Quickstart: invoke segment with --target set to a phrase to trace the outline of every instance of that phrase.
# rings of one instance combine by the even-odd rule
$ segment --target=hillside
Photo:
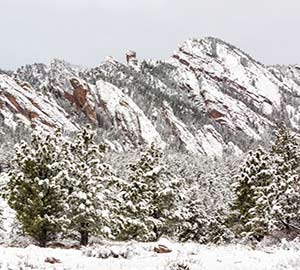
[[[126,65],[109,57],[98,66],[93,68],[83,68],[55,59],[49,64],[35,64],[23,66],[13,72],[0,72],[0,126],[3,134],[14,133],[16,129],[38,129],[47,130],[62,126],[66,132],[72,132],[88,122],[97,127],[99,133],[113,149],[120,151],[151,142],[185,152],[198,155],[221,156],[225,153],[240,153],[246,150],[253,142],[262,140],[280,122],[284,122],[295,130],[299,130],[300,104],[300,70],[298,66],[265,66],[234,46],[215,38],[191,39],[181,44],[168,60],[139,60],[133,50],[126,54]]]

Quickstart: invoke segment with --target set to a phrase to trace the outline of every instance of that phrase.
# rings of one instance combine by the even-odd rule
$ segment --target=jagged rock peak
[[[129,50],[126,54],[126,60],[128,65],[133,67],[137,67],[138,65],[138,61],[136,52],[132,50]]]
[[[192,54],[195,54],[196,56],[205,55],[216,59],[221,58],[222,53],[225,49],[226,52],[230,51],[234,51],[237,54],[244,58],[245,58],[245,63],[248,59],[249,60],[255,63],[263,66],[263,64],[256,60],[248,54],[234,45],[223,40],[215,37],[206,37],[202,38],[191,38],[187,40],[180,45],[178,50],[184,52]]]

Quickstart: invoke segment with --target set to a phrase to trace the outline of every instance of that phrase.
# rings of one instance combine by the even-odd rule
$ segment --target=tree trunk
[[[88,244],[88,237],[89,237],[87,225],[86,223],[81,223],[81,227],[80,234],[81,236],[80,245],[87,246]]]
[[[154,224],[153,231],[155,235],[155,239],[153,240],[157,241],[162,235],[163,233],[163,228],[160,228],[160,229],[155,225]],[[153,215],[154,218],[158,220],[159,219],[161,215],[160,212],[156,211],[155,211]]]
[[[154,235],[155,233],[155,237],[154,241],[157,241],[159,238],[160,237],[158,229],[156,225],[154,225],[153,229]]]
[[[47,231],[46,229],[42,229],[42,230],[41,232],[38,240],[40,248],[41,247],[46,247],[47,241]]]

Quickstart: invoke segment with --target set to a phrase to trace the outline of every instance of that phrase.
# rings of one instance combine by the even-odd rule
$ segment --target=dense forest
[[[103,239],[123,241],[133,240],[142,241],[155,241],[162,237],[166,237],[179,241],[193,241],[201,243],[228,243],[242,241],[259,242],[266,236],[295,238],[300,232],[299,214],[300,210],[300,181],[299,177],[300,161],[300,136],[284,126],[278,127],[270,144],[256,145],[246,154],[238,157],[232,154],[225,155],[221,158],[212,158],[175,152],[169,149],[163,149],[153,144],[128,152],[117,152],[110,149],[89,125],[76,133],[67,135],[58,128],[55,132],[43,133],[33,132],[27,141],[19,140],[12,151],[7,148],[16,142],[1,142],[2,152],[1,196],[15,212],[15,233],[28,237],[41,246],[46,246],[49,241],[58,241],[62,239],[77,239],[81,245],[88,245],[91,236]],[[7,218],[2,214],[2,221]]]

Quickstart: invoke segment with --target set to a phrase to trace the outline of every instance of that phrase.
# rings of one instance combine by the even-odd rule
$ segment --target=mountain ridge
[[[300,69],[298,65],[284,66],[265,66],[234,46],[219,39],[209,37],[201,39],[190,39],[181,44],[168,60],[139,60],[133,50],[126,54],[126,65],[110,57],[94,68],[85,68],[67,63],[66,61],[55,59],[48,64],[35,64],[23,66],[12,72],[0,72],[0,128],[12,128],[21,124],[29,128],[38,128],[42,130],[50,130],[58,126],[72,132],[87,123],[91,123],[112,148],[122,151],[140,145],[154,142],[163,146],[198,155],[221,156],[227,152],[238,154],[246,150],[253,141],[259,141],[281,121],[295,130],[299,130],[300,112]]]

